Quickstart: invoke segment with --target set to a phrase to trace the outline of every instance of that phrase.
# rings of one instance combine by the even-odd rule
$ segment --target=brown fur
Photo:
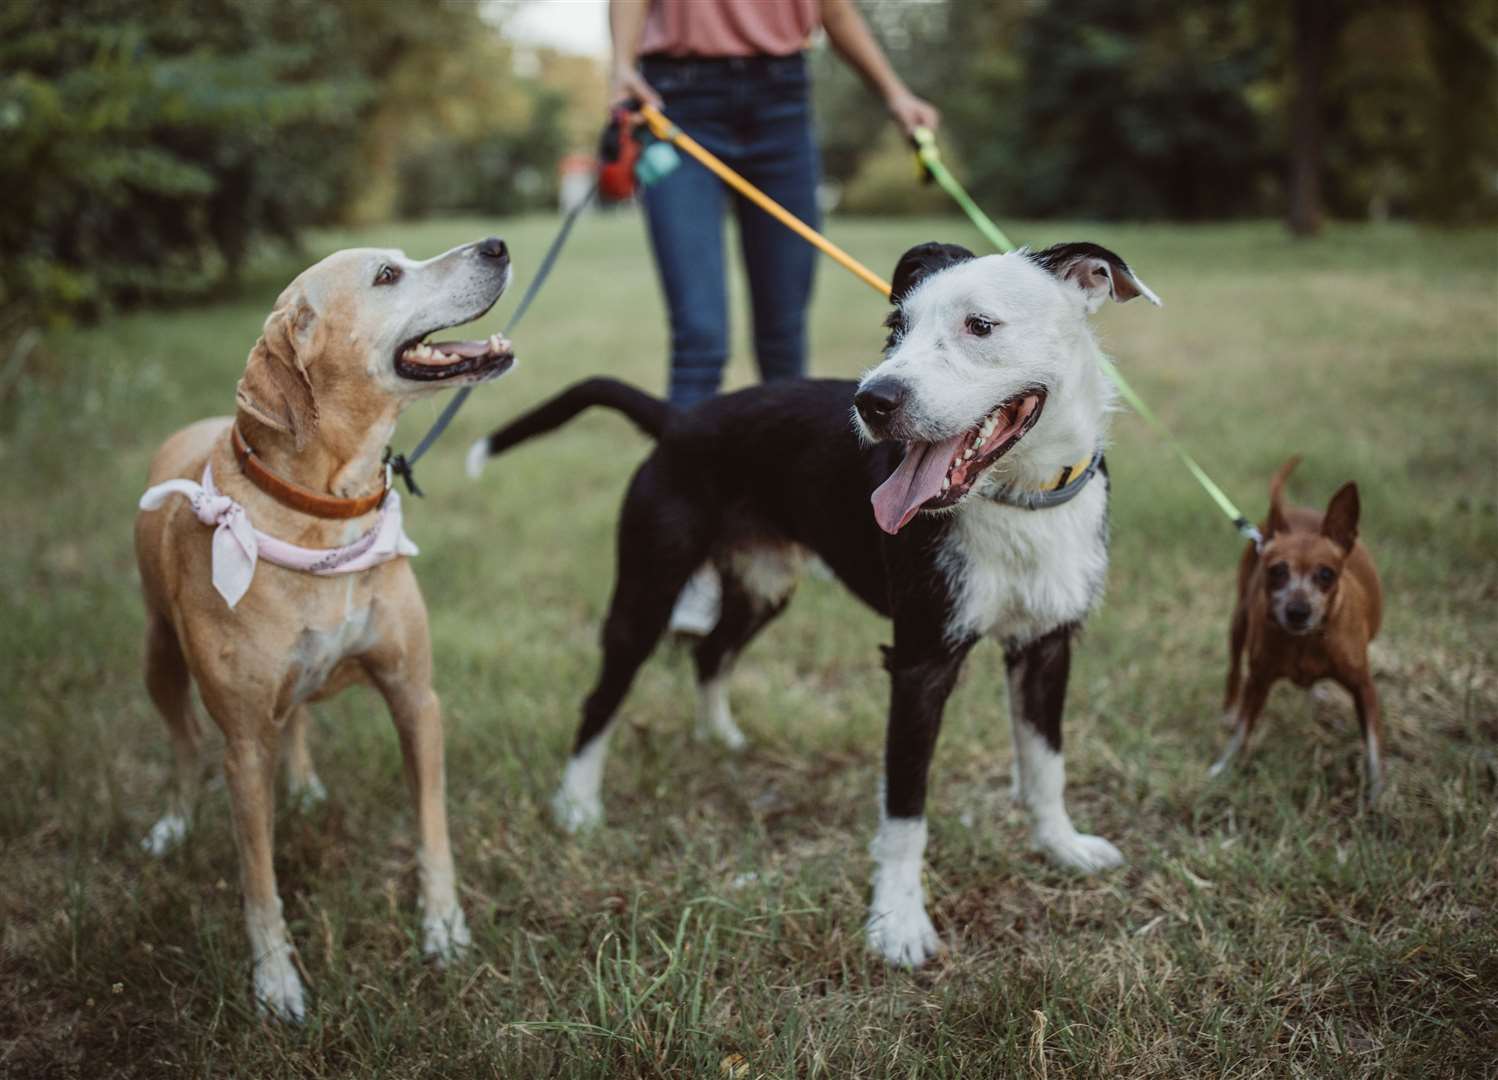
[[[1368,802],[1375,800],[1381,787],[1379,705],[1368,661],[1368,648],[1381,626],[1382,590],[1371,556],[1358,538],[1359,501],[1356,485],[1349,482],[1336,492],[1324,513],[1307,508],[1283,506],[1283,486],[1300,458],[1291,457],[1271,480],[1269,513],[1262,529],[1266,537],[1262,553],[1249,544],[1241,559],[1238,574],[1238,597],[1231,625],[1230,656],[1223,721],[1234,729],[1233,740],[1213,770],[1219,773],[1249,738],[1274,682],[1285,678],[1304,688],[1324,678],[1343,685],[1353,697],[1365,744]]]
[[[442,717],[433,682],[426,609],[410,566],[403,557],[355,574],[316,577],[259,561],[250,589],[232,611],[211,585],[212,530],[199,522],[186,499],[175,498],[136,519],[135,543],[147,612],[146,683],[170,730],[177,765],[170,815],[185,823],[192,811],[198,779],[199,726],[190,701],[191,682],[225,737],[224,770],[229,792],[259,999],[279,1015],[298,1019],[304,1007],[276,888],[271,852],[275,771],[284,747],[292,793],[320,790],[306,745],[307,705],[356,683],[372,684],[384,698],[395,722],[417,814],[427,951],[442,959],[468,940],[457,899],[445,812]],[[265,464],[284,479],[336,496],[354,497],[378,490],[382,481],[381,454],[407,398],[398,383],[372,375],[390,360],[363,343],[380,340],[380,304],[359,295],[369,288],[368,256],[342,252],[310,269],[283,293],[251,352],[236,391],[237,417],[203,420],[171,436],[151,461],[149,484],[176,478],[198,480],[209,461],[218,489],[241,504],[258,530],[311,549],[339,547],[372,528],[377,514],[336,522],[290,510],[259,490],[240,471],[228,440],[234,421]]]

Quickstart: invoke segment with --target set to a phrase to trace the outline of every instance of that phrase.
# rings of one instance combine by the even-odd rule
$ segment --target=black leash
[[[411,494],[419,497],[424,494],[415,481],[413,467],[448,427],[474,388],[471,384],[462,388],[454,395],[437,419],[410,454],[394,453],[387,446],[384,460],[393,473],[403,479]],[[567,213],[558,232],[527,289],[502,332],[506,338],[523,317],[552,270],[557,258],[575,223],[585,209],[590,205],[597,190],[596,182],[585,196]]]

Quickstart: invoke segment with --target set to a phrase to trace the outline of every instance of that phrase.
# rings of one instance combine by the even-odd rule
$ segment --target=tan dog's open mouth
[[[397,351],[395,359],[395,374],[404,379],[427,382],[447,380],[464,376],[476,376],[475,381],[496,377],[506,371],[513,365],[515,357],[511,343],[499,333],[482,340],[452,341],[429,343],[414,339]]]
[[[965,496],[983,472],[1010,451],[1038,421],[1046,400],[1046,391],[1038,386],[1013,396],[990,411],[972,429],[937,443],[907,443],[905,456],[893,474],[875,491],[872,500],[877,523],[888,533],[894,534],[920,511],[951,507]]]

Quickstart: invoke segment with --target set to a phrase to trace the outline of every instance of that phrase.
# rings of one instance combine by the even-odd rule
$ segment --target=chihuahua
[[[1269,510],[1262,546],[1249,545],[1239,564],[1237,602],[1231,624],[1230,662],[1225,699],[1224,724],[1232,728],[1231,740],[1209,773],[1214,777],[1222,773],[1247,741],[1274,683],[1285,677],[1304,689],[1325,678],[1342,685],[1353,697],[1365,747],[1367,805],[1372,806],[1381,791],[1380,709],[1368,661],[1368,647],[1381,626],[1382,592],[1374,563],[1358,536],[1360,504],[1356,483],[1346,483],[1333,495],[1324,514],[1308,508],[1282,506],[1281,495],[1286,480],[1300,460],[1296,455],[1284,463],[1271,479]],[[1247,678],[1240,678],[1246,652]]]

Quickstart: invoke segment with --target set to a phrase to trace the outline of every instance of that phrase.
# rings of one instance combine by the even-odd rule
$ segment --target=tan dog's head
[[[1300,459],[1294,456],[1278,470],[1272,482],[1265,544],[1260,555],[1263,585],[1272,617],[1285,631],[1296,635],[1313,633],[1323,625],[1333,609],[1344,566],[1357,541],[1360,501],[1356,483],[1347,482],[1333,495],[1323,516],[1307,511],[1286,511],[1281,500],[1283,483]]]
[[[508,342],[496,335],[486,340],[423,343],[428,334],[480,318],[499,299],[511,276],[509,255],[502,240],[491,238],[458,247],[420,263],[394,249],[350,249],[334,253],[300,274],[281,294],[249,356],[235,395],[238,409],[263,425],[291,436],[298,451],[329,425],[361,432],[388,415],[391,420],[411,400],[441,387],[489,380],[507,371],[515,359]]]

